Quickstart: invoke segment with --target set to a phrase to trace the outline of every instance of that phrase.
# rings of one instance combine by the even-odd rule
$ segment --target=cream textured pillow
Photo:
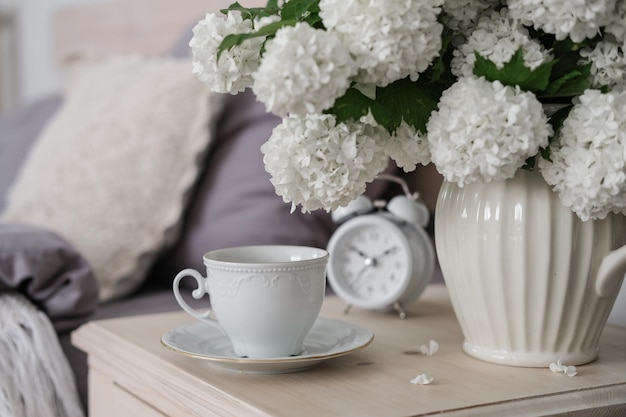
[[[141,283],[156,254],[176,238],[189,192],[199,172],[199,164],[211,141],[212,128],[223,102],[223,96],[211,93],[191,74],[191,64],[187,61],[162,58],[142,58],[134,56],[111,58],[103,62],[78,64],[70,73],[64,104],[36,142],[11,189],[5,209],[0,220],[33,224],[45,227],[62,235],[90,262],[100,285],[100,300],[106,301],[127,295]]]

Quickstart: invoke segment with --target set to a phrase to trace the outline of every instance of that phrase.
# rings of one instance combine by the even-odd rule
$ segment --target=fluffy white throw
[[[13,293],[0,294],[0,417],[84,417],[78,396],[74,379],[68,362],[62,351],[55,332],[47,316],[35,307],[23,296]]]

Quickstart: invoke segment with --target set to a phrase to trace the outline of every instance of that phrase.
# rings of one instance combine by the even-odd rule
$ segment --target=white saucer
[[[163,345],[176,352],[207,360],[213,365],[235,372],[249,374],[274,374],[294,372],[308,369],[326,360],[351,353],[370,344],[374,336],[371,331],[361,326],[330,318],[318,318],[304,341],[304,351],[301,355],[266,359],[256,359],[242,358],[235,355],[230,341],[222,331],[219,325],[200,321],[173,328],[162,336],[161,341]]]

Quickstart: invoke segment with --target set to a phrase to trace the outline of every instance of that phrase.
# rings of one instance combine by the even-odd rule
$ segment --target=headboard
[[[75,54],[87,55],[91,57],[100,57],[118,53],[127,53],[136,52],[147,55],[157,55],[167,53],[181,37],[186,29],[190,28],[208,12],[215,12],[227,7],[235,0],[111,0],[105,2],[70,6],[60,9],[54,18],[54,44],[56,61],[60,63],[66,58]],[[244,6],[259,6],[265,4],[265,0],[239,0]]]

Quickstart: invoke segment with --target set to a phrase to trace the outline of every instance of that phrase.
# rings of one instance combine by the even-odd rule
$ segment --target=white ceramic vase
[[[445,282],[449,291],[454,309],[465,338],[463,348],[469,355],[491,362],[510,365],[544,367],[560,359],[565,365],[579,365],[597,359],[600,337],[626,271],[626,216],[610,215],[604,220],[582,222],[572,211],[561,204],[557,194],[545,183],[540,173],[519,170],[514,179],[496,182],[468,184],[463,189],[452,183],[444,183],[438,198],[435,219],[436,248]]]

